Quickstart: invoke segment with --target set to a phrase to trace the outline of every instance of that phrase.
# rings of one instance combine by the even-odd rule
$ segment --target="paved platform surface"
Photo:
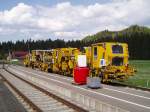
[[[138,90],[131,88],[120,86],[103,85],[103,89],[95,89],[97,90],[88,89],[85,84],[85,86],[75,86],[71,84],[73,80],[69,77],[65,77],[60,75],[51,73],[47,73],[31,69],[32,68],[27,68],[19,66],[9,66],[8,69],[19,76],[26,78],[28,76],[33,76],[31,77],[41,80],[39,81],[44,81],[47,83],[57,85],[60,87],[64,87],[68,89],[88,96],[96,99],[107,104],[109,104],[113,106],[116,106],[129,111],[134,112],[150,112],[150,92],[139,90]],[[26,77],[24,77],[25,75]]]
[[[15,97],[14,95],[13,97],[13,95],[4,84],[1,78],[0,79],[0,112],[27,112],[25,109],[18,101]]]

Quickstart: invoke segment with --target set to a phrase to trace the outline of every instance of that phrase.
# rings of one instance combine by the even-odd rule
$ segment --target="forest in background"
[[[46,50],[55,48],[70,47],[76,47],[82,50],[84,46],[89,46],[94,43],[103,42],[124,42],[128,44],[130,59],[143,60],[149,60],[150,58],[150,28],[136,25],[134,25],[120,31],[111,31],[105,30],[97,33],[93,35],[90,35],[81,40],[73,40],[65,41],[60,39],[54,40],[49,39],[45,40],[32,40],[30,39],[26,41],[22,40],[19,40],[15,42],[10,41],[6,42],[1,42],[0,45],[0,58],[6,58],[9,52],[18,51],[27,51],[35,49],[44,49]]]

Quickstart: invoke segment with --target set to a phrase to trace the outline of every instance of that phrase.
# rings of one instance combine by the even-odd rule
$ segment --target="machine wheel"
[[[52,70],[52,69],[49,68],[48,71],[50,73],[54,72]]]

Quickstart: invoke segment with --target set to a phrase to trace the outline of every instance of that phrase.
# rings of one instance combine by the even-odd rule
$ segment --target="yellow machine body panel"
[[[24,64],[26,67],[30,66],[30,54],[27,54],[25,57],[24,61],[23,59]]]
[[[129,58],[128,51],[128,47],[126,43],[96,43],[98,44],[94,44],[90,47],[92,47],[92,56],[91,54],[92,62],[92,68],[101,68],[102,66],[106,66],[110,65],[115,66],[127,65],[128,63],[128,56]],[[105,63],[104,61],[105,65],[102,65],[101,61],[103,60],[104,59]]]
[[[42,57],[40,69],[43,71],[46,71],[47,72],[52,69],[52,58],[53,60],[52,55],[52,50],[45,50],[41,51],[41,53]]]
[[[87,57],[87,59],[90,64],[91,72],[92,76],[101,76],[103,82],[108,82],[114,80],[112,79],[123,80],[127,79],[130,75],[133,75],[134,71],[134,70],[130,65],[129,67],[128,57],[129,59],[128,46],[126,43],[110,42],[105,42],[103,43],[99,43],[93,44],[91,45],[91,49],[89,49],[89,47],[84,50],[86,51],[85,53]],[[91,55],[90,53],[91,51]]]
[[[85,53],[84,54],[86,55],[87,59],[87,65],[90,66],[91,62],[91,47],[84,47],[85,52],[84,50]]]
[[[44,50],[32,50],[31,53],[31,65],[29,65],[33,68],[40,68],[41,69],[43,58],[43,56]]]
[[[77,57],[80,52],[77,48],[56,48],[58,49],[53,49],[53,63],[54,61],[53,66],[53,71],[56,72],[61,72],[61,74],[65,74],[69,75],[67,74],[72,74],[72,69],[73,71],[74,66],[76,66],[76,63]]]

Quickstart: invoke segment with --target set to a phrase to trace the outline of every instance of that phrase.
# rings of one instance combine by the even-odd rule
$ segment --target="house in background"
[[[12,52],[11,56],[12,54],[12,59],[17,59],[21,60],[25,58],[25,56],[29,53],[26,51],[16,51]]]

